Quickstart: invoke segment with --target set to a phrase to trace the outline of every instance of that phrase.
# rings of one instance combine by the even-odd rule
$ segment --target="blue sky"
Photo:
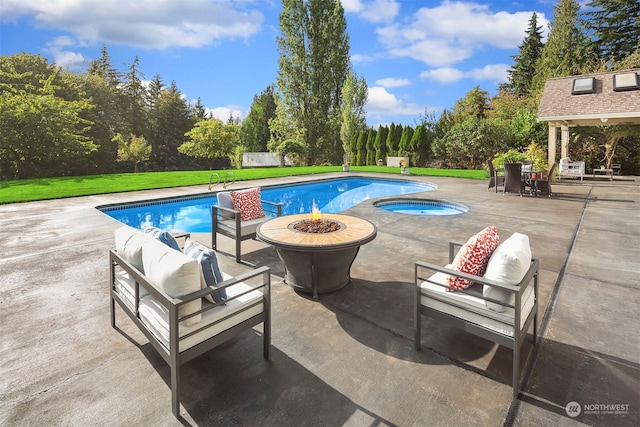
[[[230,114],[245,118],[254,96],[276,81],[279,55],[275,39],[279,32],[278,16],[282,7],[279,0],[1,0],[0,5],[0,55],[24,52],[39,54],[72,71],[83,71],[92,60],[99,57],[102,45],[106,44],[116,69],[124,70],[138,55],[141,69],[148,81],[158,74],[168,86],[173,80],[191,103],[199,97],[213,115],[226,121]],[[350,38],[352,64],[356,73],[366,79],[369,89],[366,111],[368,125],[399,123],[413,125],[425,111],[439,116],[444,108],[449,109],[473,87],[478,86],[494,95],[498,85],[505,80],[534,11],[546,37],[548,21],[552,19],[555,0],[442,1],[438,0],[342,0]]]

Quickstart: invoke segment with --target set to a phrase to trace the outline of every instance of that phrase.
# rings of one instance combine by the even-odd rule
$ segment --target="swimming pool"
[[[323,213],[339,213],[364,201],[373,198],[416,193],[432,190],[435,186],[430,184],[404,180],[353,177],[349,178],[331,179],[310,182],[262,187],[262,199],[269,201],[282,203],[282,214],[287,215],[311,212],[314,202]],[[141,229],[152,226],[169,231],[192,232],[211,232],[211,205],[218,203],[215,194],[204,194],[196,196],[156,200],[121,205],[101,206],[97,207],[100,211],[122,223]]]

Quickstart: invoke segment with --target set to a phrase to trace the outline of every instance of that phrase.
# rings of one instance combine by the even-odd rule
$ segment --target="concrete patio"
[[[340,291],[314,298],[294,291],[282,282],[283,269],[274,249],[255,240],[243,243],[243,259],[251,264],[271,266],[273,289],[272,363],[262,360],[260,327],[186,364],[182,371],[182,419],[174,419],[170,407],[169,368],[128,318],[118,309],[116,330],[109,325],[108,249],[113,247],[113,232],[121,225],[94,208],[99,205],[203,193],[207,185],[17,204],[0,205],[0,298],[2,346],[0,352],[0,425],[139,426],[177,425],[224,426],[574,426],[640,426],[640,242],[640,177],[555,182],[553,198],[495,194],[487,190],[485,181],[411,176],[406,178],[437,184],[437,189],[418,196],[463,203],[471,209],[461,216],[435,217],[408,216],[376,209],[370,200],[344,212],[369,219],[379,228],[376,240],[362,247],[351,271],[353,282]],[[464,241],[487,225],[497,225],[502,240],[517,231],[529,235],[534,256],[540,259],[541,328],[538,347],[529,340],[523,347],[523,391],[517,401],[511,401],[511,351],[469,334],[423,319],[422,351],[413,351],[413,263],[419,259],[445,264],[449,240]],[[234,275],[251,267],[234,263],[232,241],[220,236],[222,269]],[[235,183],[232,188],[342,176],[335,174]],[[209,234],[194,234],[196,239],[209,246]],[[575,401],[581,413],[566,410]]]

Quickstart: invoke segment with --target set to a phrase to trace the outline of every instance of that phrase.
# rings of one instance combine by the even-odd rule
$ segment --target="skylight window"
[[[589,94],[594,93],[595,89],[595,77],[589,77],[587,78],[580,78],[574,79],[573,83],[572,94],[574,95],[585,94]]]
[[[613,83],[614,91],[621,91],[636,90],[640,88],[640,83],[639,85],[637,73],[631,72],[632,73],[617,74],[613,76]]]

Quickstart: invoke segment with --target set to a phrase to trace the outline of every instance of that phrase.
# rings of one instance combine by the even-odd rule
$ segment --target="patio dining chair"
[[[551,183],[554,178],[555,171],[558,163],[554,163],[548,173],[541,172],[542,178],[536,178],[536,191],[551,197],[552,193],[551,187]]]
[[[504,163],[504,179],[503,194],[510,192],[517,192],[521,197],[524,190],[525,182],[522,177],[522,163]]]
[[[499,169],[498,170],[494,169],[493,163],[490,158],[487,162],[490,176],[487,191],[494,187],[497,194],[498,190],[498,186],[504,186],[504,174],[503,170]]]

